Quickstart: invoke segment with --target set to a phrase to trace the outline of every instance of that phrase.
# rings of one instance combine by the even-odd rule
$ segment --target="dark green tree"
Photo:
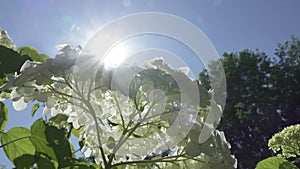
[[[298,39],[292,36],[291,40],[277,46],[274,56],[270,57],[264,53],[257,50],[255,51],[246,50],[236,53],[224,53],[222,61],[226,76],[227,88],[227,93],[226,104],[221,122],[218,128],[225,132],[228,139],[232,146],[232,153],[237,156],[239,168],[243,169],[250,168],[254,168],[257,162],[273,154],[268,148],[268,140],[275,133],[283,129],[284,126],[300,123],[300,43]],[[202,86],[209,88],[209,79],[206,72],[202,71],[199,76]],[[212,63],[209,68],[214,71],[214,64]]]

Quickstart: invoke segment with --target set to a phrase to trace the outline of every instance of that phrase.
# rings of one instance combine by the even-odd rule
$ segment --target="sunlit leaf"
[[[1,102],[0,103],[0,131],[4,130],[5,126],[6,126],[8,119],[8,110],[5,104]]]
[[[50,124],[59,128],[61,128],[65,125],[69,123],[67,123],[68,116],[64,114],[58,114],[55,116],[50,118],[49,120],[49,124]]]
[[[55,153],[53,149],[50,145],[45,134],[46,128],[46,126],[42,119],[38,119],[40,120],[35,121],[33,125],[31,127],[31,133],[32,137],[31,138],[32,143],[36,148],[37,152],[41,153],[49,157],[49,158],[54,160],[57,161],[57,159]]]
[[[66,133],[65,129],[59,129],[54,126],[50,126],[44,123],[42,119],[39,119],[33,124],[31,128],[32,138],[32,142],[36,147],[37,151],[45,155],[51,159],[58,162],[60,168],[61,167],[67,166],[69,165],[68,161],[64,160],[67,158],[71,158],[72,156],[70,143],[66,137]]]
[[[81,127],[78,129],[72,128],[71,133],[78,138],[79,138],[80,134],[80,131],[81,133],[84,129],[85,128]]]
[[[40,54],[38,53],[36,48],[31,47],[27,46],[23,46],[25,47],[21,47],[17,49],[18,53],[21,55],[29,56],[33,61],[44,62],[50,57],[44,54]]]
[[[6,133],[1,133],[1,141],[4,151],[11,162],[15,162],[14,161],[17,157],[21,157],[21,156],[26,154],[33,155],[35,154],[35,148],[31,142],[29,138],[31,137],[30,131],[28,129],[21,127],[15,127],[11,129]]]
[[[39,103],[36,103],[32,108],[31,112],[32,118],[34,116],[36,112],[39,108],[40,107]]]
[[[282,158],[278,157],[270,157],[268,158],[263,160],[258,163],[255,169],[296,169],[299,168],[290,162]]]

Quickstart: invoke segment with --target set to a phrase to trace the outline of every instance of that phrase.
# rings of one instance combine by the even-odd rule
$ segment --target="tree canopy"
[[[221,122],[218,128],[226,133],[226,136],[231,144],[233,153],[235,154],[239,162],[239,168],[254,168],[257,162],[273,154],[269,149],[267,143],[274,133],[278,132],[288,125],[300,124],[300,41],[292,35],[291,40],[279,45],[275,50],[274,56],[267,56],[265,53],[258,50],[254,51],[244,50],[240,52],[224,53],[222,60],[223,66],[226,74],[227,92],[226,104]],[[206,82],[206,87],[209,88],[209,81],[206,71],[200,73],[200,81]],[[211,67],[215,66],[212,63]]]

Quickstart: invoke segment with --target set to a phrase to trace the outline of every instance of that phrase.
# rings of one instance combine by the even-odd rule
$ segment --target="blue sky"
[[[94,0],[84,1],[65,1],[51,0],[47,1],[27,0],[19,1],[14,0],[10,1],[1,1],[0,12],[0,27],[8,31],[10,36],[18,47],[25,46],[32,46],[38,48],[39,52],[54,56],[57,52],[55,45],[64,43],[84,46],[88,39],[98,30],[103,26],[120,17],[141,12],[161,12],[173,14],[183,18],[195,25],[204,32],[214,45],[220,56],[224,52],[236,52],[245,49],[250,49],[254,50],[257,48],[265,52],[269,55],[273,55],[277,43],[287,41],[292,34],[300,39],[300,1],[296,0],[250,0],[229,1],[221,0],[192,0],[188,1],[170,0],[130,0],[98,1]],[[24,112],[15,112],[9,105],[9,121],[7,129],[18,124],[23,126],[27,126],[33,122],[30,116],[29,109]],[[4,155],[2,150],[0,150],[0,164],[6,164],[9,169],[11,165]]]
[[[11,37],[18,46],[28,45],[36,47],[42,52],[52,55],[56,53],[54,46],[61,43],[79,44],[83,45],[94,33],[104,25],[119,17],[140,12],[163,12],[173,14],[186,19],[195,25],[205,33],[213,43],[220,55],[225,51],[231,52],[247,48],[253,49],[258,48],[271,54],[277,43],[287,40],[293,34],[300,37],[300,28],[299,13],[300,1],[294,0],[269,0],[264,1],[256,0],[247,1],[201,0],[182,1],[174,0],[149,0],[151,1],[142,0],[88,1],[59,1],[55,0],[45,1],[24,0],[22,1],[10,1],[2,2],[0,9],[0,26],[8,31]]]

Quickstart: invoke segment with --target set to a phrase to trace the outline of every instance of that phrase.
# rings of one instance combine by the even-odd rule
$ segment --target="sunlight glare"
[[[128,54],[128,51],[125,45],[119,44],[112,48],[106,56],[105,55],[104,62],[105,68],[115,68],[121,65],[124,60],[126,59],[126,55]]]

